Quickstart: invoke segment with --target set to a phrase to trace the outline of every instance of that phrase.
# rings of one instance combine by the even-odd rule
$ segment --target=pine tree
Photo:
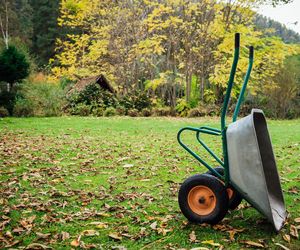
[[[31,49],[33,53],[37,58],[38,65],[43,65],[47,64],[49,60],[54,54],[55,40],[59,37],[59,33],[58,29],[57,20],[59,12],[59,0],[30,0],[30,3],[33,10],[33,15],[32,22],[33,26],[32,47]]]

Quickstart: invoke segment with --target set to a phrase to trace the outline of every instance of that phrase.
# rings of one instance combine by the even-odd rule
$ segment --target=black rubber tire
[[[211,175],[205,174],[197,174],[186,179],[180,188],[178,198],[179,206],[181,210],[184,215],[190,222],[202,224],[200,223],[206,223],[214,225],[221,221],[225,216],[228,211],[228,197],[227,192],[223,184],[215,177]],[[206,215],[200,215],[193,212],[188,203],[188,195],[191,190],[197,186],[204,186],[208,187],[212,191],[216,198],[216,204],[214,210],[210,214]]]
[[[231,186],[228,187],[233,191],[233,195],[232,196],[229,200],[229,209],[233,210],[237,208],[242,201],[243,199],[239,192],[236,189]],[[222,167],[217,167],[215,168],[214,168],[217,172],[223,176],[224,174],[224,168]],[[205,173],[207,174],[212,175],[215,175],[210,171],[209,171]]]

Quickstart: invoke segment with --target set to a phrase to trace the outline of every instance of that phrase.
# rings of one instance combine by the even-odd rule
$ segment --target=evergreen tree
[[[33,54],[35,54],[37,58],[38,65],[43,65],[47,64],[50,58],[53,57],[56,38],[59,36],[57,21],[58,16],[59,12],[59,0],[30,0],[30,3],[33,10],[33,16],[32,20],[33,26],[32,49]]]
[[[24,79],[25,78],[29,75],[29,70],[30,66],[24,54],[15,47],[13,46],[9,46],[8,49],[4,48],[0,55],[0,81],[8,83],[11,87],[8,89],[12,89],[13,85],[19,81]]]

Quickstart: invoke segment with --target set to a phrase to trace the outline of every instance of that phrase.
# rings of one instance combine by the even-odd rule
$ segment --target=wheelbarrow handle
[[[245,76],[243,85],[241,90],[239,96],[234,112],[233,117],[233,121],[234,123],[237,119],[240,109],[240,107],[244,99],[245,89],[246,91],[247,86],[250,76],[252,69],[254,58],[254,48],[255,47],[251,46],[249,48],[249,62],[247,71]]]
[[[232,66],[228,83],[228,86],[226,92],[223,106],[222,110],[221,119],[221,128],[222,132],[225,128],[226,126],[226,121],[225,121],[228,108],[229,101],[232,89],[237,66],[239,58],[240,44],[240,35],[241,34],[237,33],[235,35],[235,46],[234,57]]]

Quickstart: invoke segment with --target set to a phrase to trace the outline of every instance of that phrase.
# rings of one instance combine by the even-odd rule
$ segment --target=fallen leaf
[[[101,223],[103,222],[99,223],[99,224],[95,226],[100,229],[107,228],[108,228],[108,225],[105,223]]]
[[[204,244],[208,244],[212,246],[220,247],[222,245],[218,243],[216,243],[212,240],[206,240],[208,241],[203,241],[200,243]]]
[[[79,235],[79,237],[75,240],[73,240],[70,244],[71,246],[76,247],[80,246],[81,235]]]
[[[61,234],[61,238],[63,241],[70,238],[70,234],[67,232],[62,232]]]
[[[81,234],[85,236],[98,236],[99,234],[100,233],[95,230],[84,230]]]
[[[279,243],[276,243],[274,244],[280,247],[285,250],[290,250],[290,249],[283,245]]]
[[[49,233],[45,234],[37,232],[36,234],[39,239],[45,239],[50,238],[48,237],[52,234]]]
[[[53,248],[51,247],[49,247],[45,245],[37,243],[33,243],[29,245],[24,249],[38,250],[45,249],[49,250]]]
[[[203,247],[198,247],[190,249],[191,250],[209,250],[209,248]]]
[[[127,164],[123,165],[123,168],[130,168],[134,166],[133,164]]]
[[[123,246],[112,246],[111,249],[116,250],[127,250],[127,248]]]
[[[111,232],[110,234],[109,232],[109,237],[116,240],[120,240],[121,242],[122,238],[122,237],[119,233],[115,232]]]
[[[195,231],[193,231],[189,234],[189,238],[190,242],[196,242],[196,236]]]
[[[80,244],[80,242],[76,239],[77,240],[74,240],[69,244],[74,247],[78,247]]]
[[[291,239],[290,235],[286,234],[284,234],[283,237],[283,239],[289,243],[290,243],[290,239]]]
[[[13,239],[14,238],[11,232],[9,231],[8,230],[5,234],[5,236],[6,236],[11,239]]]
[[[297,223],[300,223],[300,217],[296,218],[293,220]]]
[[[106,217],[107,217],[111,216],[107,213],[101,212],[96,214],[99,216]]]
[[[260,243],[255,242],[251,241],[242,241],[242,243],[244,243],[250,246],[254,246],[260,248],[265,248],[263,247],[265,246]]]
[[[298,239],[299,236],[297,228],[293,225],[291,225],[290,228],[290,234],[297,239]]]
[[[155,230],[157,226],[157,221],[156,221],[154,222],[150,225],[150,227],[151,229]]]

